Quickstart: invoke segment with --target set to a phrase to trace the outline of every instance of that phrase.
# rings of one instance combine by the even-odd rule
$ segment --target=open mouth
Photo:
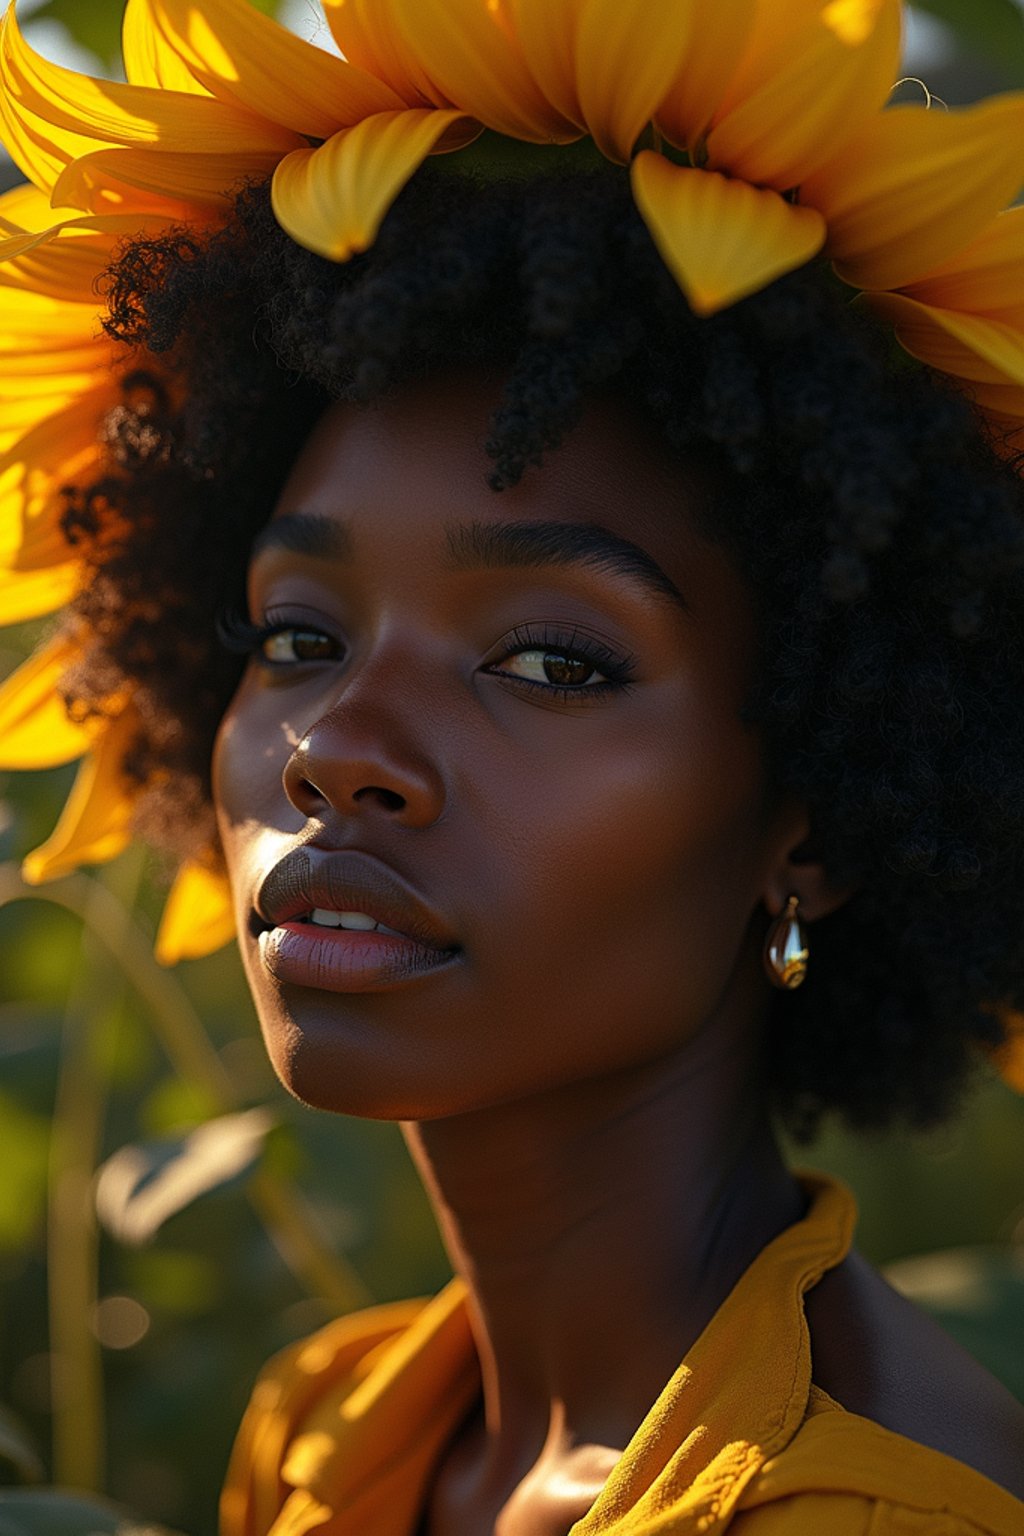
[[[295,920],[315,926],[334,929],[344,929],[352,931],[377,931],[408,940],[408,935],[376,921],[366,913],[354,911],[334,911],[315,907],[310,913],[301,915]]]

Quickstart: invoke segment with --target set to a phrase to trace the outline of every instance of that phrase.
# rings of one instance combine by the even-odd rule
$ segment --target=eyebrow
[[[688,612],[686,599],[660,566],[643,548],[595,523],[547,522],[472,523],[447,527],[448,568],[456,570],[508,567],[587,566],[642,585],[653,597],[674,602]]]
[[[346,525],[324,515],[308,512],[294,512],[269,522],[254,539],[248,559],[252,562],[271,550],[283,550],[315,558],[321,558],[344,563],[353,560],[353,548],[350,530]]]
[[[490,523],[447,524],[445,569],[456,571],[504,568],[536,568],[583,565],[641,585],[650,596],[690,612],[683,594],[652,556],[636,544],[596,523],[545,521]],[[321,514],[297,511],[274,520],[263,529],[252,544],[251,561],[272,549],[281,549],[307,556],[346,563],[354,559],[353,539],[348,525]]]

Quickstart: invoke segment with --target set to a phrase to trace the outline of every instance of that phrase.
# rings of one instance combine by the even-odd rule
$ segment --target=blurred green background
[[[150,957],[162,896],[143,849],[132,849],[112,866],[29,892],[18,880],[18,862],[52,829],[75,770],[0,776],[0,1466],[2,1530],[53,1532],[115,1529],[74,1506],[32,1504],[43,1496],[9,1491],[40,1482],[103,1492],[146,1518],[197,1536],[214,1536],[217,1495],[235,1429],[260,1363],[274,1350],[355,1304],[434,1291],[449,1273],[428,1209],[394,1127],[337,1119],[300,1108],[278,1087],[266,1061],[234,948],[166,973]],[[934,1136],[855,1140],[834,1130],[793,1159],[837,1172],[853,1186],[861,1202],[860,1246],[1024,1399],[1024,1104],[984,1070],[960,1124]],[[935,0],[915,10],[905,67],[951,104],[1024,83],[1024,11],[1012,0]],[[37,0],[19,7],[36,47],[77,67],[116,73],[121,0]],[[312,0],[260,0],[305,36],[324,40],[324,24]],[[15,669],[46,629],[40,623],[0,632],[0,678]],[[20,179],[0,162],[0,185]]]

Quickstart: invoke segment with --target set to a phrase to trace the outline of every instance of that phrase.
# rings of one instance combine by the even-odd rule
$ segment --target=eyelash
[[[617,656],[601,643],[576,631],[567,632],[544,625],[538,627],[516,626],[509,637],[503,661],[528,650],[557,654],[567,659],[587,662],[605,677],[603,682],[574,686],[542,682],[505,673],[493,673],[525,689],[539,689],[548,697],[576,701],[582,698],[606,697],[614,691],[631,692],[635,673],[635,658]],[[324,633],[313,626],[269,617],[263,625],[250,623],[238,610],[226,609],[218,615],[216,625],[219,641],[228,651],[250,657],[263,667],[270,669],[303,663],[274,662],[261,653],[263,645],[273,636],[291,631],[320,635]]]

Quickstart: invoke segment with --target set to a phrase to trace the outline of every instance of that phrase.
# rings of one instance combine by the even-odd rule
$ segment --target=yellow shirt
[[[818,1176],[806,1176],[808,1214],[765,1247],[709,1323],[638,1429],[589,1513],[572,1527],[572,1536],[705,1536],[728,1531],[730,1536],[1024,1536],[1024,1504],[969,1467],[848,1412],[814,1385],[803,1295],[849,1251],[856,1214],[853,1198],[842,1186]],[[433,1301],[385,1305],[335,1322],[274,1358],[261,1376],[239,1431],[222,1500],[221,1536],[415,1536],[436,1458],[479,1395],[480,1379],[462,1283],[454,1280]]]

